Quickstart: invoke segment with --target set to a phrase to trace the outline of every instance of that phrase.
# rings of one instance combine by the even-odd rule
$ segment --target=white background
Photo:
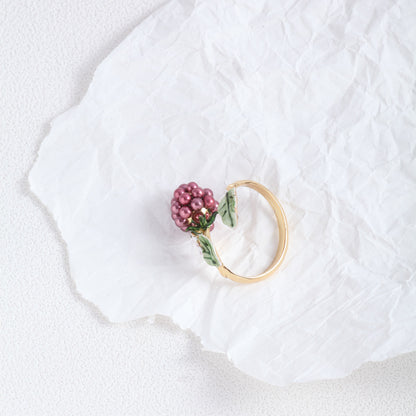
[[[201,351],[199,340],[191,334],[182,331],[160,316],[153,323],[142,320],[123,325],[108,324],[96,309],[78,296],[69,275],[65,247],[54,223],[38,200],[29,191],[27,177],[42,139],[48,131],[50,120],[78,102],[86,91],[96,66],[142,19],[163,2],[154,0],[95,0],[88,2],[77,0],[55,2],[50,0],[0,0],[0,7],[0,345],[0,415],[244,415],[416,415],[416,352],[384,362],[366,364],[344,380],[326,381],[280,388],[261,383],[235,369],[225,356]]]

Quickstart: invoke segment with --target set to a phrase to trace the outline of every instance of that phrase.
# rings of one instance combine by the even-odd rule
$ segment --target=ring
[[[227,186],[227,192],[220,202],[215,200],[211,188],[202,188],[195,182],[180,185],[174,192],[171,204],[171,215],[175,223],[182,231],[191,233],[191,237],[195,237],[202,251],[203,257],[207,264],[217,267],[220,274],[224,277],[240,283],[249,283],[261,281],[275,273],[283,262],[288,246],[288,228],[286,216],[281,205],[273,193],[264,186],[251,180],[241,180]],[[249,277],[241,276],[234,273],[223,264],[212,242],[210,233],[214,228],[214,221],[219,213],[224,224],[232,228],[236,226],[238,221],[237,206],[237,195],[235,190],[239,187],[248,187],[260,193],[268,202],[272,208],[276,218],[279,234],[279,240],[276,253],[269,267],[261,274]]]

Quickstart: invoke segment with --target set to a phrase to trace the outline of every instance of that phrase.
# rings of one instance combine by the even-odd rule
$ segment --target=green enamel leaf
[[[218,209],[218,213],[221,215],[223,223],[228,226],[232,228],[236,226],[237,222],[236,205],[236,193],[235,188],[231,188],[225,195],[220,202]]]
[[[202,250],[203,257],[207,264],[218,267],[219,265],[220,267],[220,262],[217,256],[214,248],[211,242],[208,238],[203,235],[199,235],[198,238],[199,244]]]
[[[213,212],[211,215],[210,219],[208,221],[204,218],[202,218],[201,225],[199,226],[193,227],[195,226],[188,226],[187,231],[189,231],[193,233],[194,235],[199,234],[203,232],[213,224],[218,213],[219,212]]]
[[[212,213],[210,218],[207,222],[206,225],[207,229],[209,227],[213,224],[218,213],[217,211]]]

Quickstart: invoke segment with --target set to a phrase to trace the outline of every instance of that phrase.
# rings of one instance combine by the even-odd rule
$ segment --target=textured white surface
[[[238,368],[259,379],[277,385],[345,376],[364,362],[380,360],[416,349],[416,256],[416,180],[409,172],[415,171],[416,117],[412,104],[416,79],[411,51],[416,49],[416,31],[412,15],[403,11],[411,3],[382,0],[374,8],[355,1],[346,1],[344,9],[328,1],[310,9],[307,2],[263,2],[220,0],[171,0],[139,25],[98,67],[85,97],[80,104],[54,120],[30,176],[31,188],[54,215],[68,248],[70,268],[78,291],[116,323],[158,314],[170,316],[177,324],[198,334],[205,349],[226,354]],[[173,190],[178,184],[192,180],[212,189],[219,200],[228,182],[248,177],[269,186],[285,206],[290,232],[289,252],[279,275],[255,285],[239,285],[224,279],[202,261],[198,247],[172,225],[169,208]],[[227,265],[245,275],[272,260],[275,247],[271,210],[261,197],[238,189],[240,223],[231,233],[218,221],[213,236]]]
[[[54,2],[1,2],[0,95],[1,130],[0,177],[0,414],[5,415],[211,415],[312,415],[414,415],[416,391],[416,354],[409,354],[382,363],[368,364],[344,380],[295,385],[289,388],[276,388],[257,381],[239,372],[222,355],[201,352],[198,339],[159,318],[155,325],[140,321],[125,325],[110,325],[76,295],[68,273],[65,250],[54,223],[28,190],[27,174],[34,160],[35,154],[52,118],[80,100],[96,66],[155,5],[141,1],[72,1],[58,5]]]

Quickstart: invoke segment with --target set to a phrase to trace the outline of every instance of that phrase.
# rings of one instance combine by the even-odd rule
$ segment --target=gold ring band
[[[242,180],[230,184],[227,188],[228,191],[234,188],[243,187],[248,187],[260,193],[269,203],[272,208],[276,218],[279,232],[279,241],[276,253],[269,267],[261,274],[251,277],[245,277],[234,273],[221,262],[221,265],[217,267],[220,274],[224,277],[240,283],[251,283],[260,281],[266,279],[278,270],[282,263],[286,254],[288,245],[288,228],[286,216],[281,205],[273,193],[264,186],[256,182],[249,180]],[[211,240],[209,228],[203,233]],[[217,257],[220,258],[216,249]]]

